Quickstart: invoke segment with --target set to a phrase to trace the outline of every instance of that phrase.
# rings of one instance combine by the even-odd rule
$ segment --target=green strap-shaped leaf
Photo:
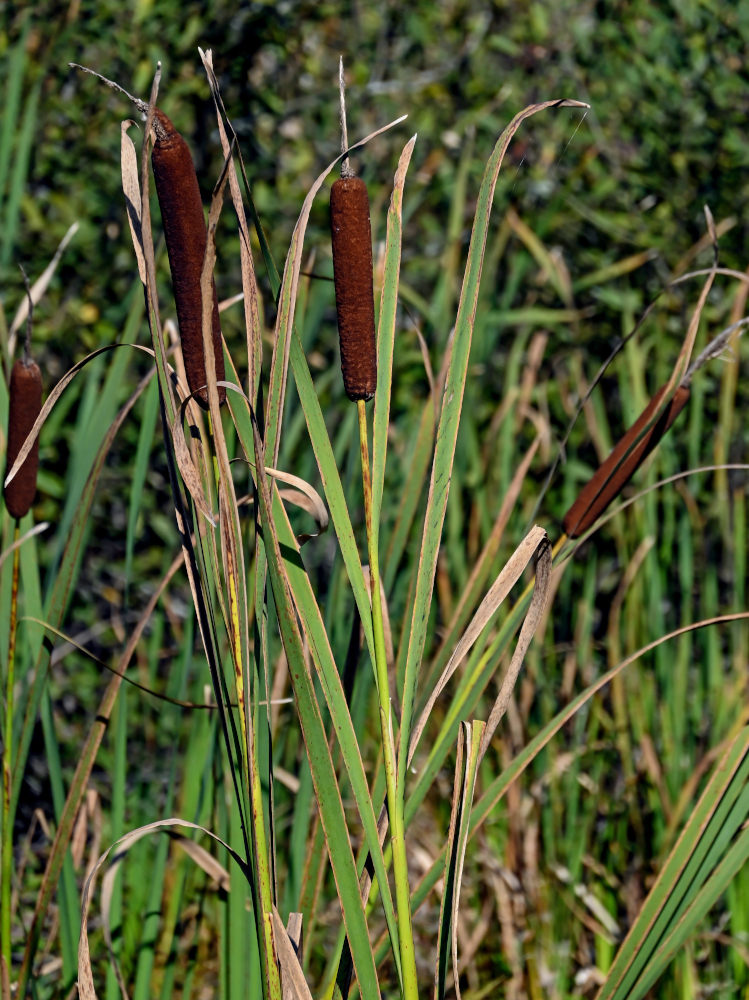
[[[661,972],[665,966],[661,952],[662,945],[692,906],[697,895],[709,879],[739,828],[749,813],[749,727],[745,727],[724,753],[622,946],[598,995],[598,1000],[617,1000],[644,995],[638,990],[633,992],[636,983],[652,981],[651,964]]]
[[[377,828],[377,822],[357,738],[338,669],[335,662],[323,621],[308,575],[302,563],[291,527],[277,491],[273,490],[274,523],[282,550],[297,554],[286,559],[285,564],[289,584],[322,687],[364,830],[367,849],[373,862],[392,945],[395,963],[400,976],[400,957],[397,926],[389,882]]]
[[[391,393],[395,327],[400,270],[402,231],[402,200],[406,174],[416,140],[415,135],[406,145],[401,155],[394,179],[394,187],[387,219],[387,235],[377,341],[377,384],[375,400],[373,432],[372,488],[372,522],[378,531],[384,482]]]
[[[688,909],[666,937],[661,942],[656,953],[629,994],[632,1000],[645,996],[689,937],[694,933],[698,924],[728,887],[749,859],[749,828],[744,828],[740,834],[736,842],[727,852],[713,874],[695,895]]]
[[[106,726],[106,720],[111,712],[121,679],[115,675],[108,686],[97,715],[97,721],[91,730],[85,744],[60,817],[53,847],[49,857],[26,942],[23,961],[18,980],[18,996],[24,995],[45,917],[59,878],[72,834],[74,821],[86,788]],[[150,379],[149,374],[142,381],[110,427],[89,475],[48,604],[47,621],[53,629],[59,628],[69,588],[75,580],[80,562],[80,551],[96,489],[106,457],[119,429]],[[33,727],[47,674],[49,647],[44,645],[36,663],[35,677],[22,732],[14,776],[11,817],[15,811]],[[125,669],[160,591],[157,591],[141,621],[136,627],[120,664],[120,672]]]
[[[294,332],[291,345],[290,361],[296,384],[316,458],[335,531],[352,588],[371,658],[374,664],[374,642],[368,589],[365,583],[359,554],[334,453],[298,334]]]
[[[494,192],[503,158],[512,138],[524,120],[549,107],[588,107],[579,101],[557,100],[529,106],[517,115],[502,133],[487,164],[479,193],[453,340],[451,359],[444,388],[421,547],[404,680],[398,780],[400,787],[404,788],[415,692],[424,648],[438,555],[452,472],[481,276]]]
[[[253,422],[256,462],[256,479],[269,571],[280,629],[295,695],[295,699],[323,826],[357,978],[363,998],[380,998],[379,988],[348,830],[339,788],[313,683],[306,664],[303,646],[286,571],[272,517],[270,489],[262,458],[263,449],[256,426]]]

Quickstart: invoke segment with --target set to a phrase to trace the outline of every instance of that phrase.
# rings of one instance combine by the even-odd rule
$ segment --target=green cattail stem
[[[16,521],[14,542],[16,546],[13,558],[7,675],[6,679],[5,714],[3,729],[2,782],[2,824],[0,828],[0,839],[2,846],[0,853],[0,964],[0,972],[3,982],[9,983],[11,974],[11,902],[13,862],[13,817],[11,811],[12,772],[13,764],[14,687],[15,681],[14,673],[20,550],[18,546],[19,534],[19,525]]]
[[[368,449],[368,437],[365,400],[360,398],[357,403],[358,410],[366,527],[367,531],[373,629],[375,652],[375,674],[378,697],[387,794],[387,802],[394,875],[400,956],[404,1000],[418,1000],[418,985],[416,969],[405,835],[405,806],[404,789],[399,786],[392,706],[390,696],[380,585],[378,541],[380,525],[374,524],[372,514],[372,488]]]

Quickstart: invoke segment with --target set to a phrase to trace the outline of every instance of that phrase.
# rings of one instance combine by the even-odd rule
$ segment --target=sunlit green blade
[[[625,997],[644,995],[632,992],[640,979],[649,982],[665,968],[665,957],[661,953],[661,943],[674,929],[708,879],[749,813],[749,727],[745,727],[725,752],[664,866],[628,935],[621,947],[599,996],[599,1000],[621,1000]],[[652,961],[656,963],[652,973],[645,973]],[[709,891],[702,899],[702,906],[712,896]]]
[[[379,526],[384,481],[389,420],[395,329],[400,269],[402,229],[402,200],[406,174],[415,142],[415,136],[404,148],[397,170],[388,214],[384,274],[379,316],[377,343],[377,383],[373,427],[372,462],[372,519],[374,525]]]
[[[320,680],[364,830],[366,843],[381,890],[380,894],[392,943],[395,962],[399,968],[398,932],[392,898],[382,851],[377,832],[377,822],[365,772],[358,740],[349,711],[340,677],[308,575],[304,569],[294,536],[277,492],[274,490],[274,522],[281,550],[289,554],[284,562],[290,588]]]
[[[398,780],[402,788],[405,783],[407,748],[411,730],[413,707],[420,666],[425,644],[438,553],[440,545],[456,445],[481,276],[494,192],[502,161],[512,137],[525,119],[547,108],[555,106],[582,106],[577,102],[549,101],[526,108],[518,114],[502,133],[487,164],[478,197],[471,240],[457,315],[450,362],[444,389],[420,553],[419,564],[409,638],[402,698],[401,737]]]
[[[305,357],[297,333],[292,336],[290,361],[301,403],[304,411],[311,442],[314,450],[336,534],[357,605],[372,662],[374,662],[374,648],[369,597],[363,574],[358,550],[345,498],[338,468]]]
[[[355,969],[363,998],[378,998],[380,994],[367,926],[359,890],[358,879],[339,788],[329,751],[326,735],[310,674],[307,669],[302,641],[290,592],[288,579],[272,517],[270,492],[263,462],[257,462],[258,499],[260,504],[269,568],[277,614],[294,688],[296,704],[315,787],[316,796],[332,865]],[[262,455],[262,445],[255,429],[255,454]]]

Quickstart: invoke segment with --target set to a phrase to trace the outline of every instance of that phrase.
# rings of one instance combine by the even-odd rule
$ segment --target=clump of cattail
[[[343,377],[346,394],[354,401],[370,399],[376,393],[377,365],[374,319],[373,266],[369,199],[365,183],[354,175],[347,156],[342,162],[341,177],[331,186],[330,211],[334,280]],[[347,149],[342,65],[340,66],[342,149]]]
[[[688,384],[682,384],[652,426],[643,434],[643,430],[659,406],[666,387],[661,388],[654,396],[640,416],[619,441],[609,456],[600,466],[565,515],[563,522],[564,532],[571,538],[576,538],[588,529],[622,490],[643,462],[670,428],[689,399],[690,391]]]
[[[169,260],[183,356],[189,389],[204,409],[208,407],[207,383],[202,328],[201,276],[207,241],[206,225],[196,172],[188,145],[167,116],[159,108],[153,108],[153,130],[155,139],[152,152],[152,165]],[[225,373],[221,331],[215,282],[212,281],[212,335],[217,381],[223,381]],[[131,100],[142,113],[148,114],[149,105],[93,70],[71,63],[70,65],[92,74]],[[224,403],[226,396],[225,387],[218,386],[219,403]]]
[[[42,394],[42,381],[40,367],[29,357],[17,359],[11,371],[9,390],[9,407],[6,475],[13,465],[41,410]],[[38,466],[38,435],[29,453],[14,478],[3,490],[6,506],[10,514],[17,519],[22,518],[29,510],[35,498]]]

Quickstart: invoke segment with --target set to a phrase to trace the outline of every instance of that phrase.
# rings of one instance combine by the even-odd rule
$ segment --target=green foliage
[[[702,205],[716,217],[721,266],[744,270],[749,189],[742,74],[746,5],[629,5],[626,19],[593,4],[411,4],[105,2],[9,8],[0,27],[4,109],[0,138],[0,267],[5,335],[24,293],[18,263],[36,280],[74,220],[81,223],[34,315],[33,347],[49,388],[90,351],[117,343],[151,344],[118,179],[119,120],[136,114],[123,99],[66,66],[75,59],[147,97],[156,60],[164,60],[161,104],[191,144],[206,203],[224,160],[197,47],[210,48],[272,257],[284,260],[305,194],[338,149],[336,66],[342,52],[349,86],[349,136],[354,139],[407,112],[410,120],[353,155],[372,192],[376,271],[393,340],[392,377],[379,387],[372,448],[375,508],[398,694],[408,687],[417,718],[477,605],[534,522],[558,539],[557,523],[590,473],[671,372],[703,279],[667,283],[712,261]],[[231,416],[202,429],[204,495],[214,511],[221,490],[232,513],[220,535],[193,506],[193,588],[180,570],[144,623],[140,617],[179,551],[170,425],[163,436],[155,383],[135,393],[152,360],[126,346],[88,363],[52,410],[43,430],[36,520],[51,526],[22,547],[13,774],[17,865],[12,980],[23,963],[39,997],[65,996],[75,978],[78,900],[87,865],[127,830],[174,815],[209,829],[247,858],[254,802],[265,810],[253,833],[269,838],[265,859],[244,869],[202,840],[229,873],[203,873],[166,833],[137,844],[120,867],[109,912],[113,951],[135,996],[254,995],[271,981],[258,922],[266,889],[277,899],[282,919],[304,912],[303,966],[309,981],[327,989],[347,969],[339,898],[364,995],[393,995],[399,980],[394,900],[384,879],[364,908],[355,887],[385,794],[376,688],[370,664],[376,643],[363,568],[366,541],[354,409],[345,401],[337,367],[327,209],[317,195],[298,252],[299,290],[280,286],[252,230],[260,297],[256,342],[264,341],[263,384],[269,447],[279,429],[277,466],[324,493],[333,528],[298,551],[294,535],[311,529],[307,513],[283,506],[269,484],[263,535],[237,497],[260,490],[250,410],[230,391]],[[745,753],[747,624],[740,620],[690,632],[689,623],[746,610],[746,470],[718,468],[649,492],[560,559],[553,606],[527,657],[508,712],[457,815],[457,844],[469,837],[459,899],[467,926],[485,930],[461,979],[462,992],[577,996],[609,969],[628,927],[638,943],[637,908],[676,843],[710,859],[640,951],[639,982],[666,996],[747,984],[745,782],[702,800],[710,843],[687,821],[702,790],[720,786],[716,762]],[[432,710],[425,748],[399,776],[405,799],[419,982],[431,983],[439,931],[444,960],[450,928],[433,887],[442,874],[459,722],[488,716],[528,600],[512,591]],[[746,389],[739,340],[730,363],[712,362],[695,375],[689,408],[625,496],[692,467],[747,460]],[[454,445],[440,443],[436,470],[451,481],[443,521],[427,503],[445,355],[457,314],[457,361],[447,384],[466,394]],[[480,179],[498,135],[521,106],[552,94],[590,100],[591,112],[558,111],[525,125],[509,149],[492,203]],[[745,286],[719,275],[703,314],[698,347],[745,313]],[[242,555],[239,644],[252,718],[237,712],[226,539]],[[236,220],[227,202],[217,227],[219,298],[242,288]],[[394,168],[407,135],[418,133],[396,232],[381,263]],[[240,305],[222,315],[238,383],[246,384],[247,338]],[[62,803],[87,787],[99,796],[79,821],[85,847],[54,852],[54,832],[66,843],[75,817]],[[101,931],[91,919],[94,981],[109,1000],[120,994]],[[0,569],[0,661],[6,682],[11,558]],[[153,201],[157,288],[163,318],[170,316],[169,275]],[[466,263],[473,217],[488,231],[481,279]],[[288,339],[291,375],[270,361],[272,333]],[[46,863],[52,861],[51,910],[33,916]],[[600,367],[659,295],[654,308],[594,385]],[[469,317],[457,311],[465,272],[478,304]],[[114,683],[101,664],[125,670],[143,689]],[[433,547],[436,591],[418,560]],[[94,660],[30,617],[75,637]],[[304,734],[295,707],[268,698],[303,697]],[[638,657],[634,653],[678,628],[684,632]],[[740,805],[726,820],[719,807],[729,792]],[[127,662],[123,652],[137,627],[145,630]],[[224,723],[203,704],[224,697]],[[337,845],[331,869],[322,831]],[[351,651],[362,617],[363,652]],[[3,552],[14,539],[4,514]],[[403,238],[399,275],[391,252]],[[387,842],[374,867],[391,864]],[[302,689],[294,673],[316,670]],[[0,379],[2,427],[8,393]],[[37,834],[36,806],[49,826]]]

